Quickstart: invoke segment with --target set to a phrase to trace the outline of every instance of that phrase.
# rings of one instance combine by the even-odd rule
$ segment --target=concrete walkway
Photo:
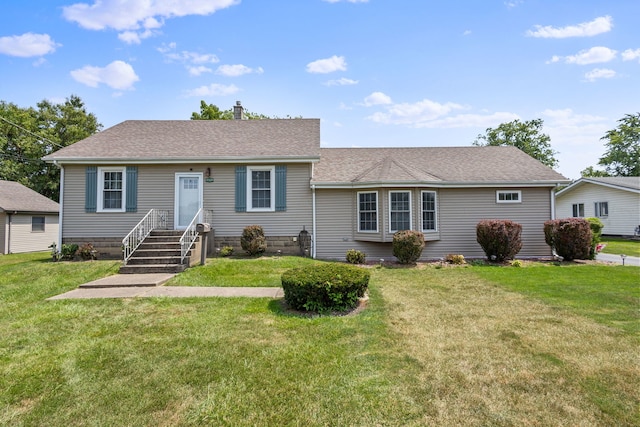
[[[596,257],[596,261],[610,262],[619,264],[623,264],[623,258],[619,255],[613,254],[599,253]],[[624,266],[640,266],[640,257],[627,256],[624,260]]]
[[[49,300],[72,299],[111,298],[158,297],[251,297],[280,298],[284,296],[282,288],[276,287],[198,287],[176,286],[161,286],[175,275],[174,274],[117,274],[80,285],[77,289],[49,298]]]

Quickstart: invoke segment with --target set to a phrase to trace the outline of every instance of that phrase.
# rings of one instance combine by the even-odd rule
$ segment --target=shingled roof
[[[23,213],[27,212],[34,213],[59,213],[59,204],[29,188],[17,182],[0,180],[0,211],[12,213],[16,212]]]
[[[320,138],[319,119],[266,119],[264,120],[132,120],[123,122],[60,150],[45,157],[45,161],[74,162],[142,162],[193,161],[256,160],[317,161],[319,156]]]
[[[312,183],[318,186],[357,186],[387,184],[422,184],[426,183],[434,185],[512,184],[516,183],[543,184],[567,183],[568,179],[514,147],[470,147],[425,147],[403,148],[324,148],[320,150],[321,159],[314,169],[314,177]]]
[[[586,184],[593,184],[625,191],[628,191],[636,193],[640,193],[640,177],[584,177],[575,181],[569,186],[563,189],[557,193],[557,196],[561,196],[577,188]]]

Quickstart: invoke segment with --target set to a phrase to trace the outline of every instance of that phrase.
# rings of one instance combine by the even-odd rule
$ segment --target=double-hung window
[[[378,192],[358,192],[358,232],[378,232]]]
[[[583,217],[585,216],[584,211],[584,204],[582,203],[577,203],[572,205],[572,216],[575,217]]]
[[[437,231],[436,210],[436,192],[432,191],[424,191],[421,193],[422,201],[421,211],[422,213],[422,231]]]
[[[125,208],[125,193],[126,189],[125,176],[125,167],[113,167],[111,168],[98,168],[98,211],[107,212],[124,212]]]
[[[275,200],[274,202],[275,190],[274,186],[275,184],[275,167],[248,167],[249,179],[247,179],[248,209],[252,211],[275,211]]]
[[[33,216],[31,219],[31,231],[34,232],[44,232],[45,230],[45,217],[41,216]]]
[[[389,191],[389,231],[392,232],[411,229],[411,193],[408,191]]]
[[[600,218],[604,217],[608,217],[608,202],[595,202],[595,216]]]

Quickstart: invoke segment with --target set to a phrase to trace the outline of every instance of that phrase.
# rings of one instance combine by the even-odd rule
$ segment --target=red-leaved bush
[[[481,220],[477,225],[476,231],[477,237],[477,241],[480,245],[490,261],[502,262],[506,260],[513,259],[522,248],[521,233],[522,228],[521,224],[508,220],[488,219],[490,220]]]
[[[590,255],[592,239],[592,233],[589,221],[582,218],[564,218],[566,219],[549,220],[544,223],[545,242],[560,256],[567,261],[578,259],[589,259]]]

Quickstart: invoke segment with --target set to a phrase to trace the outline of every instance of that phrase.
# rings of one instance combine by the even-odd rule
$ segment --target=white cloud
[[[636,49],[628,49],[622,52],[621,54],[623,61],[627,61],[634,60],[640,58],[640,48]]]
[[[77,81],[91,87],[97,87],[102,83],[114,89],[121,90],[133,89],[133,84],[139,80],[132,66],[125,62],[117,60],[112,62],[105,67],[87,66],[71,71],[71,76]]]
[[[254,69],[246,66],[242,64],[235,64],[233,65],[222,65],[217,68],[216,74],[222,75],[230,77],[236,77],[241,75],[254,73],[261,74],[265,71],[260,67]]]
[[[616,72],[614,70],[608,69],[599,68],[595,68],[585,74],[585,80],[589,82],[593,82],[598,79],[607,79],[612,78],[616,76]]]
[[[63,17],[69,21],[74,22],[86,29],[93,30],[113,29],[124,33],[119,36],[126,43],[137,43],[147,35],[147,31],[158,29],[163,26],[166,19],[191,15],[197,15],[204,16],[212,14],[219,10],[238,4],[241,0],[187,0],[183,1],[167,0],[127,0],[125,5],[122,0],[94,0],[93,4],[85,3],[77,3],[63,7]],[[142,30],[138,35],[138,40],[131,32]]]
[[[430,120],[422,122],[416,124],[415,127],[420,128],[459,128],[478,127],[484,129],[497,126],[502,123],[509,122],[520,118],[517,114],[508,112],[496,112],[489,114],[461,114],[434,120]]]
[[[523,0],[510,0],[504,2],[505,6],[510,9],[518,6],[523,3]]]
[[[0,54],[4,54],[19,57],[28,57],[41,56],[52,53],[56,50],[56,48],[61,46],[61,44],[55,43],[48,34],[35,34],[30,32],[20,35],[0,37]]]
[[[336,86],[355,85],[360,83],[356,80],[345,78],[341,78],[339,79],[330,80],[324,83],[327,86]]]
[[[571,55],[563,57],[555,55],[546,63],[552,63],[564,60],[565,63],[583,65],[608,62],[616,58],[617,51],[606,47],[597,46],[589,49],[580,51],[575,55]]]
[[[185,92],[185,95],[189,97],[218,96],[226,96],[231,95],[237,93],[240,89],[232,84],[230,85],[216,84],[215,83],[207,86],[201,86],[195,89],[189,90]]]
[[[213,71],[212,69],[202,65],[198,65],[200,66],[187,66],[188,71],[191,76],[199,76],[204,73],[209,73]]]
[[[472,34],[472,31],[470,30],[465,30],[462,34],[463,36],[467,36]]]
[[[570,170],[565,175],[573,179],[580,178],[580,171],[589,166],[596,166],[597,160],[603,153],[604,149],[599,139],[616,123],[604,117],[586,114],[577,114],[571,108],[553,110],[548,108],[540,113],[544,121],[544,132],[550,136],[553,149],[559,152],[556,157],[563,169]]]
[[[346,71],[347,67],[345,59],[343,56],[334,56],[324,59],[320,59],[309,63],[306,67],[306,71],[310,73],[323,73],[321,74],[329,73],[337,71]]]
[[[613,26],[613,21],[611,16],[604,16],[596,18],[592,21],[582,23],[563,27],[559,27],[535,25],[535,30],[527,30],[526,35],[531,37],[546,38],[588,37],[593,36],[610,31]]]
[[[368,107],[378,105],[385,105],[392,104],[392,100],[389,96],[381,92],[373,92],[364,99],[363,105]]]
[[[128,44],[141,44],[142,40],[158,34],[159,32],[148,29],[140,32],[130,31],[125,31],[119,34],[118,35],[118,39]]]

